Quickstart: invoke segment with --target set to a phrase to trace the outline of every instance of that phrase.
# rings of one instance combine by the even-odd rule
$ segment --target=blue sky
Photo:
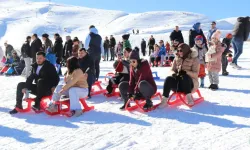
[[[231,0],[51,0],[52,2],[68,4],[87,7],[105,9],[115,10],[119,10],[131,13],[134,13],[150,11],[160,11],[165,10],[186,11],[204,14],[212,19],[220,19],[230,17],[245,16],[250,15],[250,5],[249,7],[250,0],[235,0],[237,1]],[[44,1],[50,1],[48,0],[30,0],[35,2]]]

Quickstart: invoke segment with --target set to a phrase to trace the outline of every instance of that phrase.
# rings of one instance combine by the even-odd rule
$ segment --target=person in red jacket
[[[151,98],[156,92],[157,91],[157,87],[152,75],[152,73],[149,64],[147,60],[140,59],[138,52],[137,53],[134,49],[130,54],[130,78],[129,82],[125,81],[121,83],[120,82],[119,88],[121,96],[124,101],[124,105],[119,109],[124,109],[128,99],[132,98],[136,100],[145,99],[146,103],[143,108],[146,109],[150,109],[153,105]]]

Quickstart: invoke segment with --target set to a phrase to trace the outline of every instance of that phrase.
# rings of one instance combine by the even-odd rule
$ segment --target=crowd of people
[[[141,51],[144,57],[146,54],[146,48],[148,45],[149,51],[149,60],[140,58],[140,49],[136,46],[133,50],[129,38],[129,33],[122,36],[123,41],[117,44],[113,35],[102,40],[102,37],[98,34],[98,30],[92,24],[89,28],[89,33],[83,45],[76,36],[72,41],[70,36],[66,36],[66,41],[64,45],[62,39],[59,34],[54,34],[55,43],[53,44],[46,33],[42,35],[43,44],[36,34],[27,37],[21,49],[21,53],[25,63],[25,68],[23,71],[27,78],[26,82],[19,83],[17,87],[16,106],[10,113],[14,114],[18,112],[16,108],[22,109],[22,99],[24,94],[32,93],[37,96],[32,109],[39,112],[41,97],[53,94],[52,99],[47,109],[52,112],[58,110],[55,101],[60,100],[61,95],[69,96],[71,105],[69,116],[78,116],[82,113],[78,98],[83,98],[87,96],[91,99],[91,88],[94,82],[99,80],[101,58],[105,61],[109,61],[109,51],[111,55],[110,61],[114,61],[116,56],[117,58],[113,65],[115,72],[115,76],[110,79],[107,88],[107,93],[110,94],[113,90],[113,85],[118,85],[124,104],[120,109],[124,109],[127,102],[130,98],[137,99],[146,99],[143,109],[149,109],[153,107],[151,98],[157,90],[157,87],[152,74],[150,66],[163,66],[171,62],[171,71],[170,75],[166,77],[163,87],[163,98],[160,107],[165,107],[171,91],[182,92],[186,95],[186,99],[189,106],[194,104],[192,95],[197,89],[205,87],[204,79],[207,71],[210,83],[209,89],[216,90],[219,88],[219,73],[222,69],[222,75],[228,75],[227,69],[228,61],[227,56],[230,54],[231,40],[234,48],[234,57],[231,66],[237,69],[242,68],[238,65],[237,60],[242,52],[243,42],[247,40],[250,32],[250,21],[249,17],[239,17],[232,33],[228,33],[221,43],[221,31],[216,28],[216,22],[211,22],[211,29],[206,37],[202,31],[200,23],[195,23],[190,31],[189,40],[188,44],[184,43],[183,36],[177,25],[170,36],[170,43],[159,39],[159,44],[157,44],[152,34],[147,45],[145,39],[142,39],[141,46]],[[14,68],[12,72],[21,73],[20,69],[18,70],[20,59],[11,45],[5,43],[6,50],[5,55],[4,67],[0,73],[4,73],[3,69],[7,66],[8,68]],[[59,84],[59,77],[62,73],[60,68],[62,63],[66,64],[67,71],[64,75],[64,82]]]

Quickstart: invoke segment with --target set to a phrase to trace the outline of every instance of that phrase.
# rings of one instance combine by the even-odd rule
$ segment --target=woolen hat
[[[217,30],[215,33],[214,32],[211,38],[215,38],[219,40],[221,36],[221,31]]]
[[[130,54],[129,59],[133,59],[138,60],[140,59],[139,53],[135,50],[133,50]]]
[[[203,43],[203,36],[201,35],[197,35],[195,38],[195,42],[197,40],[201,40]]]

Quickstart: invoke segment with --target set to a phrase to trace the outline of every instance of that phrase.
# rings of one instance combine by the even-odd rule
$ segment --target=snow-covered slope
[[[139,29],[144,38],[151,34],[158,34],[158,36],[164,36],[173,30],[176,25],[179,25],[184,32],[189,30],[195,22],[201,22],[204,31],[208,30],[212,18],[209,18],[204,15],[187,12],[168,11],[137,13],[139,14],[129,14],[121,11],[105,10],[74,6],[44,2],[30,2],[23,0],[14,1],[4,0],[0,0],[0,7],[1,11],[0,18],[0,45],[3,45],[3,42],[7,40],[10,43],[16,48],[19,48],[27,35],[31,35],[32,33],[36,33],[40,36],[45,32],[51,35],[58,33],[64,36],[69,34],[73,36],[77,36],[83,40],[88,32],[88,27],[93,24],[96,25],[101,35],[106,36],[112,34],[119,36],[124,33],[131,32],[132,29]],[[231,30],[233,26],[232,21],[233,23],[234,19],[227,19],[218,21],[218,27],[222,30]],[[135,45],[139,43],[133,43],[133,37],[132,39],[132,45]],[[165,40],[169,40],[168,37],[164,37]]]

